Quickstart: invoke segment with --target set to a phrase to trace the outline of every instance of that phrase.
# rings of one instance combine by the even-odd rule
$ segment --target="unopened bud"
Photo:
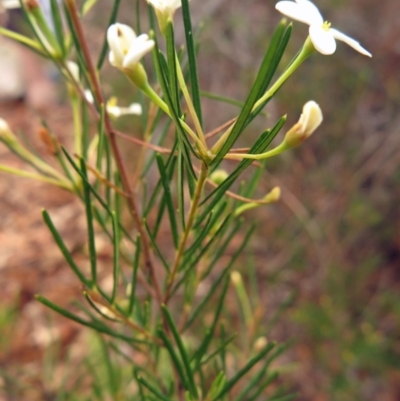
[[[269,203],[273,203],[279,201],[279,200],[281,196],[281,191],[280,187],[275,187],[262,199],[266,202]]]
[[[0,118],[0,140],[9,145],[13,143],[13,142],[17,142],[17,140],[15,136],[11,130],[8,124],[4,119]]]
[[[323,117],[322,112],[318,104],[314,101],[309,101],[303,106],[303,110],[299,120],[287,133],[285,137],[284,141],[288,147],[294,147],[299,145],[311,135],[321,123],[323,121]]]
[[[259,353],[260,352],[268,345],[268,339],[264,336],[258,338],[257,339],[254,344],[254,350]]]
[[[228,177],[228,173],[224,170],[220,169],[216,169],[209,177],[211,181],[218,185],[219,185]]]
[[[240,273],[236,271],[232,271],[230,276],[231,276],[232,283],[236,286],[240,285],[244,282],[242,282],[242,277]]]

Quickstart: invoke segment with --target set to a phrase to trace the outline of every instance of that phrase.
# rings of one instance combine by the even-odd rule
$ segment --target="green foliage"
[[[185,35],[185,45],[180,50],[175,38],[173,13],[147,7],[151,30],[148,37],[136,39],[127,26],[118,25],[114,37],[111,30],[106,32],[95,64],[82,25],[83,17],[97,2],[92,0],[84,1],[79,11],[74,0],[65,0],[61,7],[56,0],[51,0],[51,14],[54,24],[54,34],[48,26],[39,6],[21,4],[36,39],[13,37],[55,63],[66,82],[71,102],[74,123],[75,149],[61,146],[52,133],[61,172],[27,158],[40,175],[35,177],[70,191],[82,201],[86,219],[88,269],[69,248],[47,210],[42,211],[43,218],[66,262],[77,278],[76,288],[83,287],[81,299],[72,305],[61,306],[38,294],[36,299],[55,312],[91,330],[96,341],[79,375],[89,374],[89,395],[75,395],[73,386],[62,388],[56,399],[137,400],[189,401],[258,400],[283,401],[295,398],[278,383],[278,358],[287,348],[288,344],[277,344],[266,336],[276,322],[292,303],[292,295],[264,319],[257,317],[257,310],[263,310],[257,284],[258,273],[252,260],[246,263],[243,255],[257,226],[239,216],[238,208],[249,203],[253,207],[266,207],[267,199],[252,199],[265,167],[264,160],[253,166],[254,156],[267,159],[289,149],[284,140],[280,146],[270,150],[272,141],[279,135],[286,121],[285,115],[270,124],[245,150],[235,151],[233,146],[293,72],[315,50],[308,40],[271,87],[291,36],[292,28],[284,19],[275,29],[260,66],[254,73],[255,78],[244,103],[201,91],[197,61],[198,43],[193,31],[189,0],[182,0],[182,23]],[[99,78],[109,49],[111,63],[139,90],[142,113],[142,139],[119,132],[112,118],[112,105],[103,98],[103,83]],[[240,109],[236,118],[207,135],[203,130],[207,122],[200,103],[202,95],[237,105]],[[331,314],[313,304],[299,310],[296,319],[306,321],[316,339],[323,339],[340,332]],[[376,337],[351,338],[350,343],[368,365],[377,354]],[[98,242],[101,234],[109,241],[111,260],[108,270],[113,280],[109,289],[104,285]],[[151,44],[153,67],[146,67],[132,56],[142,52],[134,48],[136,40]],[[217,167],[225,167],[224,159],[233,159],[239,162],[218,186],[209,177]],[[137,154],[133,165],[127,161],[119,139],[135,142]],[[113,0],[107,25],[113,25],[117,19],[121,1]],[[244,277],[232,267],[245,264]],[[67,61],[77,60],[77,75]],[[231,300],[236,292],[238,307],[233,307]],[[219,138],[212,146],[210,138],[219,133]],[[309,321],[311,315],[319,322]],[[93,100],[84,93],[88,90]]]

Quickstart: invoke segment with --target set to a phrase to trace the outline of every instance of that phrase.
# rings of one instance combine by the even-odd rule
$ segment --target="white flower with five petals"
[[[309,32],[310,38],[316,50],[322,54],[327,55],[333,54],[336,49],[336,39],[344,42],[360,53],[367,56],[372,57],[371,53],[362,47],[358,42],[339,31],[331,27],[331,23],[325,22],[317,7],[311,2],[307,0],[295,0],[295,2],[291,1],[281,1],[276,4],[276,9],[286,16],[309,25]]]
[[[132,28],[124,24],[117,23],[109,26],[107,33],[107,40],[110,48],[109,59],[111,64],[115,67],[122,69],[134,69],[144,55],[151,51],[155,44],[155,42],[149,38],[148,34],[143,34],[139,36],[136,35]]]

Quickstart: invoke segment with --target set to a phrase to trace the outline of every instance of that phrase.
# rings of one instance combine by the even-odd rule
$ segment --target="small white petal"
[[[372,54],[365,49],[355,40],[335,29],[330,29],[330,31],[335,39],[339,40],[344,42],[354,49],[360,53],[369,57],[372,57]]]
[[[302,22],[309,25],[316,24],[323,24],[323,19],[317,8],[313,4],[306,0],[299,0],[300,2],[296,3],[289,1],[281,1],[276,4],[275,8],[283,14],[287,16],[292,19]]]
[[[309,137],[323,121],[323,117],[322,112],[318,104],[314,101],[308,101],[303,107],[302,114],[300,120],[302,124],[303,131],[307,138]],[[302,119],[303,117],[303,121],[301,121]]]
[[[114,25],[118,26],[117,27],[118,36],[120,44],[121,47],[124,54],[128,52],[130,47],[133,42],[137,37],[134,31],[130,26],[123,24],[118,23]]]
[[[318,9],[311,1],[305,0],[295,0],[309,16],[309,17],[312,21],[312,24],[322,24],[324,20],[321,14]]]
[[[125,57],[123,61],[123,67],[126,68],[132,67],[139,62],[142,57],[147,53],[151,51],[155,44],[154,40],[149,40],[148,35],[144,34],[138,37],[132,44],[127,55]]]
[[[124,54],[122,48],[120,44],[119,37],[118,24],[113,24],[108,28],[107,33],[107,40],[110,50],[109,60],[112,65],[117,67],[121,67],[123,62]]]
[[[140,103],[132,103],[129,107],[129,113],[135,115],[141,115],[142,113],[142,107]]]
[[[309,29],[310,38],[316,50],[322,54],[327,55],[333,54],[336,49],[336,44],[335,39],[333,35],[330,30],[325,30],[322,26],[318,25],[312,25]]]

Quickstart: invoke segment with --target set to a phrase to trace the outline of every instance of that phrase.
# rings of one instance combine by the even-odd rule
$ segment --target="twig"
[[[109,116],[105,107],[104,117],[105,129],[109,139],[114,157],[120,174],[122,183],[127,196],[127,201],[129,209],[141,239],[145,266],[150,275],[152,283],[154,287],[156,298],[160,306],[162,301],[160,287],[151,258],[150,245],[148,237],[141,220],[129,179],[129,177],[120,151],[117,145],[116,138],[116,133],[112,126]],[[104,99],[101,90],[96,71],[89,51],[88,44],[85,38],[74,0],[65,0],[78,38],[81,46],[88,70],[89,76],[94,93],[93,94],[99,105],[105,105]]]

